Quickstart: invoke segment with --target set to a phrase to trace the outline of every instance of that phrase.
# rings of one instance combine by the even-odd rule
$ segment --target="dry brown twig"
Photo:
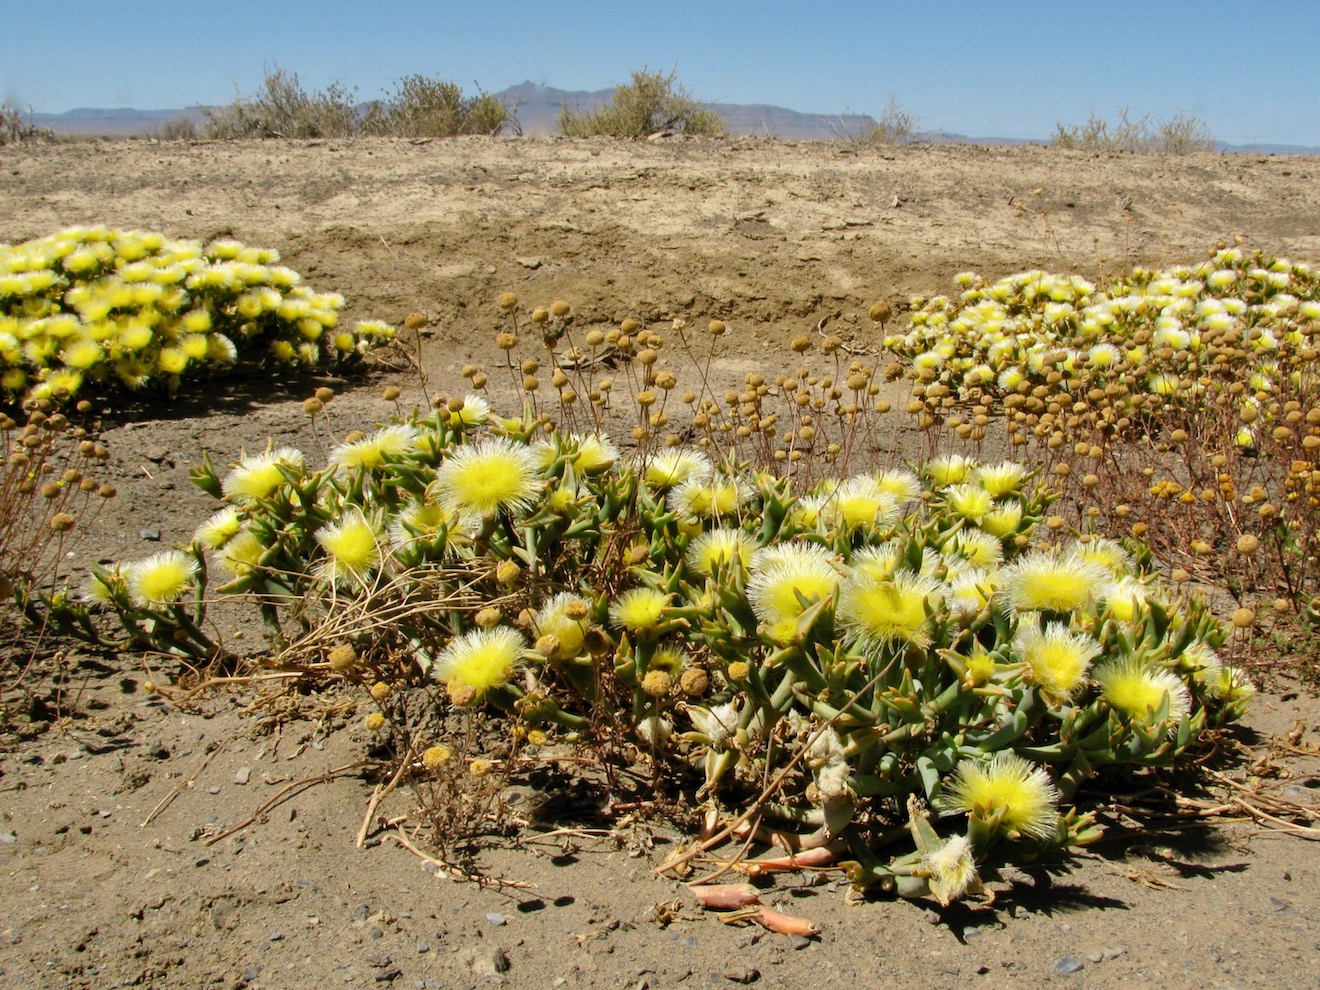
[[[505,887],[516,889],[535,889],[535,885],[530,883],[488,877],[464,871],[444,861],[427,854],[417,847],[402,830],[402,821],[392,821],[388,823],[391,830],[386,832],[381,838],[393,840],[411,852],[421,860],[454,879],[476,883],[483,886]]]
[[[295,793],[317,784],[326,782],[368,765],[366,761],[358,761],[289,783],[269,799],[261,804],[247,819],[206,840],[204,845],[210,846],[256,823],[267,812]]]
[[[407,751],[403,755],[395,772],[388,783],[384,785],[377,785],[369,799],[363,821],[355,839],[355,848],[363,849],[370,829],[372,820],[379,805],[398,785],[411,767],[414,750],[410,740]]]

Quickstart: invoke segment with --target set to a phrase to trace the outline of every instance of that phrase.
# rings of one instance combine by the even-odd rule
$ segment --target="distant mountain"
[[[189,120],[199,127],[205,120],[203,109],[198,106],[183,109],[141,110],[126,108],[76,108],[60,114],[34,113],[30,116],[35,127],[66,135],[117,137],[143,137],[159,131],[168,123],[182,119]]]
[[[876,121],[865,114],[810,114],[770,105],[715,103],[710,106],[722,116],[732,134],[771,137],[783,140],[832,140],[855,136]],[[31,113],[33,125],[58,134],[122,138],[151,136],[172,121],[185,119],[200,127],[205,121],[204,108],[196,106],[182,109],[142,110],[127,108],[78,108],[59,114]],[[556,132],[560,109],[565,103],[578,110],[592,110],[611,100],[613,88],[594,91],[569,91],[536,84],[528,81],[493,94],[513,109],[524,135],[549,135]],[[914,139],[922,143],[997,145],[1046,144],[1048,139],[1021,139],[970,136],[939,131],[917,133]],[[1219,151],[1263,155],[1320,155],[1320,148],[1286,144],[1259,143],[1232,145],[1220,142]]]

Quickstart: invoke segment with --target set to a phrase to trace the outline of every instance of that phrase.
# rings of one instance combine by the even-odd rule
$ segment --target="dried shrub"
[[[558,121],[560,133],[570,137],[606,136],[618,138],[642,139],[658,133],[673,132],[686,135],[720,137],[727,135],[727,128],[719,114],[696,99],[676,79],[676,70],[665,73],[645,69],[632,71],[632,82],[617,87],[609,103],[594,110],[581,110],[562,105]]]

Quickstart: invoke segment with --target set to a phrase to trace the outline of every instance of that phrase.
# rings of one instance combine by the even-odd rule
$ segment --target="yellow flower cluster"
[[[218,647],[199,638],[209,570],[229,578],[219,595],[252,595],[269,623],[340,629],[348,649],[317,660],[317,669],[370,684],[378,702],[394,682],[436,680],[456,707],[486,706],[510,715],[518,738],[564,729],[588,737],[602,709],[614,713],[612,727],[663,766],[701,768],[706,794],[801,764],[782,806],[841,835],[870,797],[869,821],[888,816],[907,794],[951,813],[920,844],[919,856],[869,878],[950,899],[966,888],[997,847],[1090,839],[1089,818],[1058,808],[1090,768],[1115,763],[1166,763],[1208,726],[1239,715],[1251,688],[1214,653],[1223,638],[1202,602],[1170,598],[1121,545],[1107,540],[1037,538],[1052,494],[1027,465],[947,456],[913,466],[821,480],[799,494],[784,479],[683,447],[625,457],[601,434],[545,433],[539,416],[503,420],[467,397],[348,438],[319,470],[290,448],[246,456],[223,475],[204,465],[194,477],[226,505],[199,528],[192,547],[100,572],[87,600],[118,610],[121,627],[160,650],[209,657]]]
[[[910,363],[909,376],[919,384],[918,400],[932,410],[949,407],[949,400],[1003,399],[1011,430],[1026,429],[1043,438],[1056,432],[1067,442],[1084,429],[1121,430],[1171,404],[1184,407],[1213,399],[1237,382],[1232,394],[1245,415],[1240,445],[1252,446],[1258,431],[1251,410],[1277,389],[1293,384],[1315,356],[1313,339],[1320,330],[1320,279],[1306,266],[1223,247],[1202,264],[1157,271],[1137,268],[1101,288],[1081,278],[1031,270],[990,283],[970,272],[958,277],[959,297],[912,298],[909,327],[884,338],[884,346]]]
[[[392,338],[393,328],[375,321],[359,323],[351,331],[338,325],[343,296],[311,291],[296,272],[279,264],[278,252],[226,240],[209,243],[173,240],[156,233],[98,227],[69,228],[47,237],[14,245],[0,245],[0,389],[11,397],[61,399],[116,384],[135,390],[159,382],[172,391],[182,378],[242,361],[274,367],[316,367],[340,363]]]

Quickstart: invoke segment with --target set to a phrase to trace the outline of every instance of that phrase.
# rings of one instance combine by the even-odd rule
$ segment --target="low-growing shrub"
[[[1108,765],[1163,766],[1241,710],[1252,688],[1215,654],[1224,634],[1201,600],[1168,591],[1114,540],[1071,538],[1041,524],[1053,495],[1025,465],[943,457],[909,468],[821,478],[798,492],[790,479],[693,446],[643,447],[627,457],[601,432],[559,430],[530,408],[520,417],[501,418],[475,393],[349,436],[316,468],[296,449],[271,447],[220,471],[204,463],[193,479],[222,503],[188,546],[98,569],[81,595],[53,600],[53,618],[84,635],[101,610],[122,630],[110,643],[200,665],[226,657],[224,645],[207,629],[207,608],[217,600],[247,601],[260,612],[273,640],[266,664],[285,673],[362,684],[381,709],[367,717],[373,734],[395,732],[401,753],[426,753],[415,774],[452,774],[446,739],[414,739],[408,724],[391,722],[395,694],[432,685],[437,704],[503,713],[512,736],[538,744],[580,745],[596,759],[650,762],[658,781],[761,813],[761,836],[809,846],[845,842],[848,877],[857,886],[947,903],[976,892],[1001,864],[1096,838],[1092,816],[1072,806],[1078,786]],[[895,835],[907,829],[912,843],[894,849]],[[472,772],[483,773],[490,762],[473,755]]]
[[[642,139],[658,133],[673,132],[687,135],[720,137],[727,134],[727,128],[719,114],[696,99],[676,79],[676,70],[665,73],[645,69],[632,71],[631,82],[616,87],[609,103],[593,110],[584,110],[563,105],[558,120],[558,130],[567,137],[607,136],[619,138]]]
[[[365,133],[404,137],[446,137],[460,135],[496,135],[515,122],[510,109],[494,95],[482,91],[471,97],[464,96],[458,84],[414,74],[405,77],[398,82],[392,95],[372,105],[362,127]]]
[[[338,326],[343,297],[333,293],[316,293],[303,284],[298,273],[279,264],[278,252],[227,240],[203,243],[171,240],[157,233],[102,228],[71,228],[45,238],[0,247],[0,392],[12,401],[25,397],[65,401],[83,392],[118,387],[137,391],[154,385],[172,393],[188,378],[235,366],[278,370],[338,366],[358,360],[366,351],[392,338],[393,328],[375,321],[358,322],[351,330]]]
[[[276,66],[266,69],[261,90],[254,96],[240,96],[230,105],[206,109],[202,136],[212,139],[350,137],[364,135],[399,137],[444,137],[460,135],[495,135],[516,124],[512,110],[495,96],[479,90],[475,96],[464,96],[458,84],[412,73],[397,82],[393,92],[383,99],[358,102],[355,92],[335,82],[323,90],[306,92],[295,74]]]
[[[194,140],[199,137],[199,131],[193,120],[187,117],[178,117],[168,121],[152,135],[159,140],[166,141],[181,141]]]
[[[1050,146],[1091,151],[1115,151],[1184,154],[1216,150],[1217,141],[1209,126],[1200,118],[1192,114],[1180,113],[1166,120],[1157,120],[1146,114],[1135,121],[1130,119],[1128,109],[1119,110],[1117,121],[1112,122],[1092,115],[1084,125],[1057,124]]]
[[[40,592],[61,582],[60,568],[66,553],[93,521],[103,503],[117,494],[113,485],[97,479],[96,474],[110,455],[96,435],[95,424],[80,425],[78,421],[91,411],[84,403],[80,411],[69,410],[74,419],[48,401],[30,399],[14,417],[0,410],[0,451],[5,459],[0,466],[0,560],[0,609],[13,602],[20,611],[27,611],[34,627],[41,630],[45,616],[37,607]],[[7,648],[0,656],[0,695],[8,692],[24,673],[16,652]]]
[[[346,137],[358,132],[360,113],[354,92],[335,82],[324,89],[308,93],[301,87],[297,75],[276,65],[265,70],[261,90],[254,96],[239,96],[228,106],[205,108],[206,123],[203,128],[203,136],[209,139]]]
[[[901,359],[888,370],[913,382],[909,409],[924,426],[973,444],[984,441],[992,424],[1003,424],[1010,444],[1055,476],[1079,526],[1142,537],[1169,569],[1227,589],[1248,612],[1280,609],[1312,622],[1320,589],[1314,534],[1320,522],[1320,380],[1315,369],[1320,321],[1320,280],[1308,266],[1223,246],[1201,264],[1158,270],[1139,268],[1099,286],[1080,278],[1033,271],[992,282],[969,273],[958,277],[960,295],[913,300],[909,325],[883,341]]]
[[[49,132],[35,127],[30,114],[25,114],[7,100],[0,103],[0,146],[10,143],[32,140],[44,136],[48,136]]]
[[[856,140],[863,144],[874,145],[889,145],[910,143],[916,139],[919,117],[898,103],[896,98],[891,96],[880,119],[863,128],[856,136]]]

